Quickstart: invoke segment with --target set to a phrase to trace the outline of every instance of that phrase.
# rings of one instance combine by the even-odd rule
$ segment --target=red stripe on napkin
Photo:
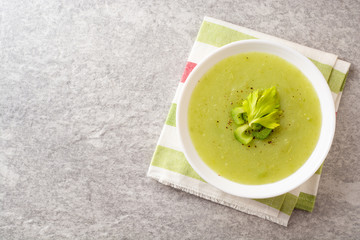
[[[187,62],[187,64],[186,64],[184,72],[181,79],[181,82],[185,82],[188,76],[195,67],[198,64],[191,62]]]

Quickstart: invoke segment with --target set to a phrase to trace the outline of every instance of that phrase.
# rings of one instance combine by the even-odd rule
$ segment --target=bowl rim
[[[318,170],[325,159],[330,149],[335,132],[335,107],[331,93],[327,83],[319,69],[307,58],[293,49],[268,40],[251,39],[253,40],[243,40],[231,43],[219,48],[202,60],[192,71],[187,78],[179,97],[176,114],[177,131],[182,149],[187,160],[193,169],[198,173],[200,177],[213,186],[229,194],[241,197],[257,199],[264,198],[275,197],[295,189],[309,179]],[[273,183],[257,185],[249,185],[237,183],[218,175],[208,166],[202,161],[193,144],[189,134],[187,119],[188,106],[193,90],[197,83],[205,73],[217,63],[226,58],[235,55],[248,52],[264,52],[276,55],[289,62],[299,69],[309,80],[314,88],[319,99],[322,119],[320,133],[318,141],[311,155],[301,167],[289,176]]]

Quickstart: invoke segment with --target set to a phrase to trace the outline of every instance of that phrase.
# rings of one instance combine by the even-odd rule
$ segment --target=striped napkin
[[[322,167],[306,182],[299,187],[283,195],[266,199],[250,199],[233,196],[222,191],[205,182],[192,168],[187,161],[182,151],[176,130],[176,109],[179,96],[182,90],[187,77],[192,70],[200,61],[220,47],[232,42],[248,39],[262,39],[274,41],[292,48],[306,56],[317,66],[324,76],[327,81],[332,94],[335,105],[337,111],[347,75],[351,63],[340,60],[336,55],[317,50],[255,31],[212,18],[205,17],[187,62],[184,73],[182,77],[171,105],[169,113],[162,131],[147,174],[148,176],[162,183],[223,205],[272,221],[281,225],[286,226],[294,209],[301,209],[310,212],[313,210],[319,183]]]

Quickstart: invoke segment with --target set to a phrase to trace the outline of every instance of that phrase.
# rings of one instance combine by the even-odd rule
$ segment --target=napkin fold
[[[171,105],[170,110],[160,135],[147,175],[163,184],[168,185],[211,201],[266,219],[287,227],[291,215],[294,209],[301,209],[312,213],[315,202],[321,174],[322,170],[322,166],[309,180],[297,188],[285,194],[276,197],[264,199],[250,199],[238,197],[225,193],[209,184],[204,181],[192,168],[187,161],[183,153],[178,137],[176,129],[176,110],[178,99],[188,75],[200,61],[220,47],[232,42],[249,39],[264,39],[273,41],[292,48],[306,56],[317,66],[324,76],[327,81],[332,94],[337,112],[348,72],[350,67],[350,63],[340,60],[336,55],[311,48],[249,29],[209,17],[205,17],[202,24],[195,42],[190,53],[184,72]]]

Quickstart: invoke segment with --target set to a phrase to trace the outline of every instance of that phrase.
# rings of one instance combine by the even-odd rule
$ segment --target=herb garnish
[[[248,144],[252,141],[254,137],[258,139],[266,139],[276,127],[280,126],[279,121],[280,114],[281,114],[279,97],[277,92],[276,87],[272,87],[263,91],[256,90],[249,94],[247,98],[243,101],[241,106],[233,109],[231,113],[233,119],[235,124],[241,125],[235,130],[234,134],[236,139],[243,144]]]

